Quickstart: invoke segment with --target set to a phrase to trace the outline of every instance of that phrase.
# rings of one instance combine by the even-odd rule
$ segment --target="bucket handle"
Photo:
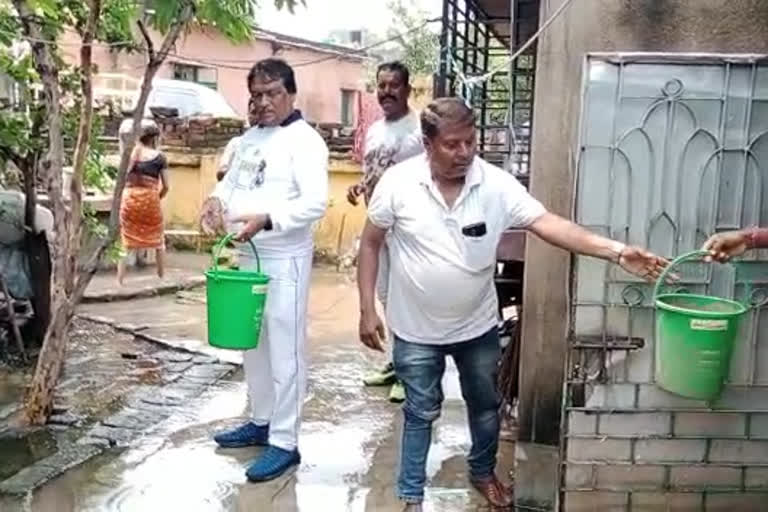
[[[222,250],[228,243],[234,239],[235,235],[233,234],[226,234],[213,248],[213,262],[214,278],[217,278],[218,270],[218,261]],[[257,273],[261,273],[261,266],[259,254],[252,240],[248,240],[248,243],[253,251],[256,259]]]
[[[710,254],[710,251],[704,250],[695,250],[681,255],[674,259],[662,272],[656,282],[654,289],[654,304],[660,294],[662,285],[666,282],[666,278],[672,270],[674,266],[678,265],[684,262],[696,259],[701,259]]]

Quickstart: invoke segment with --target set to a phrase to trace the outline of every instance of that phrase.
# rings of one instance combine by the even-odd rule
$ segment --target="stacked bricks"
[[[728,387],[718,402],[709,404],[672,395],[651,384],[608,384],[596,386],[586,407],[569,409],[567,413],[565,463],[563,468],[564,508],[565,512],[654,511],[696,512],[701,511],[768,511],[768,390],[762,387]]]
[[[157,118],[156,121],[161,131],[161,140],[164,148],[190,148],[202,153],[213,152],[225,146],[232,138],[242,134],[245,128],[244,122],[238,119],[205,117],[191,117],[187,118],[172,117],[168,118]]]

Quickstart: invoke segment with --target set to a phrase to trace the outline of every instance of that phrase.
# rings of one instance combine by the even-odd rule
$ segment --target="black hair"
[[[377,78],[382,71],[386,71],[395,72],[399,73],[403,81],[408,86],[410,82],[410,72],[408,68],[405,64],[400,61],[391,61],[389,62],[385,62],[378,66],[376,76]]]
[[[422,134],[429,139],[433,139],[439,132],[439,126],[441,122],[447,122],[458,125],[474,125],[476,119],[474,111],[460,98],[456,97],[445,97],[434,100],[422,111],[421,118],[421,124]]]
[[[250,86],[254,79],[258,77],[264,77],[270,80],[281,80],[286,90],[290,94],[296,94],[297,90],[295,76],[293,68],[282,59],[268,58],[263,60],[256,62],[249,72],[247,79],[247,85]]]
[[[143,145],[147,146],[151,146],[160,135],[160,131],[158,127],[153,123],[153,124],[142,125],[140,129],[139,136],[139,140]]]

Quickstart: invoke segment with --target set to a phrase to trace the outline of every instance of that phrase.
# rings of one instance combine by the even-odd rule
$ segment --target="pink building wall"
[[[173,78],[174,63],[217,68],[217,89],[238,112],[245,117],[249,95],[246,83],[248,72],[252,64],[261,59],[273,56],[284,59],[295,68],[298,91],[297,105],[304,113],[305,117],[314,122],[337,123],[341,121],[342,101],[342,90],[362,91],[364,87],[366,73],[364,60],[358,56],[337,54],[298,44],[287,43],[279,39],[271,40],[269,35],[259,36],[253,41],[236,46],[214,31],[195,30],[181,38],[158,73],[158,77]],[[142,76],[145,59],[142,54],[115,53],[102,46],[94,47],[93,60],[101,73],[120,73],[138,78]],[[64,52],[73,63],[78,60],[78,47],[65,45]],[[153,34],[156,47],[160,46],[161,36]],[[308,65],[301,64],[325,58],[329,60]],[[73,33],[71,41],[78,42],[78,37]]]

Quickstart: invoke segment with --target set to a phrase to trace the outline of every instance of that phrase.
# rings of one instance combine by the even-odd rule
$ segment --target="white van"
[[[242,119],[220,93],[208,87],[193,82],[168,79],[155,79],[145,107],[143,124],[154,124],[151,108],[156,107],[177,109],[179,117],[186,117],[198,115],[208,115],[212,117]],[[128,118],[122,122],[119,129],[119,136],[121,151],[124,139],[132,128],[132,119]]]

